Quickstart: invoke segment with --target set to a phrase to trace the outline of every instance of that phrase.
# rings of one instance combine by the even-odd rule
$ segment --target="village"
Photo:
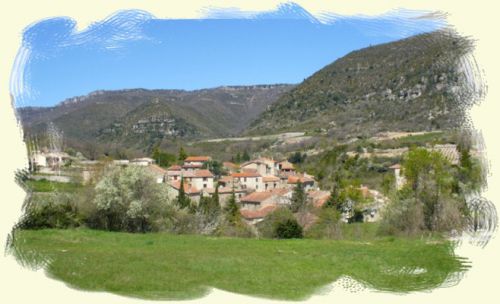
[[[217,176],[211,171],[210,165],[212,160],[211,156],[187,156],[181,164],[176,164],[163,168],[156,164],[153,158],[145,157],[132,159],[113,160],[107,163],[112,166],[142,166],[154,176],[157,183],[165,185],[172,199],[176,199],[182,186],[186,196],[197,205],[201,197],[211,197],[217,189],[221,207],[224,208],[229,198],[234,194],[237,203],[242,217],[247,223],[252,225],[261,221],[269,214],[280,207],[290,206],[294,189],[300,184],[306,195],[307,204],[313,208],[321,208],[330,197],[330,189],[320,189],[315,177],[304,172],[298,172],[293,164],[286,159],[278,160],[264,157],[260,157],[238,164],[231,162],[222,162],[223,175]],[[66,173],[61,174],[61,168],[74,169],[77,177],[80,173],[83,184],[90,179],[95,168],[101,161],[84,159],[76,160],[65,152],[58,152],[45,150],[33,152],[30,158],[30,167],[37,168],[37,172],[44,175],[32,175],[36,179],[41,178],[57,182],[69,182],[72,178]],[[378,221],[380,211],[387,202],[387,198],[378,191],[362,185],[358,189],[369,203],[364,205],[363,212],[363,221],[369,222]],[[397,183],[401,183],[399,163],[390,168],[394,171]],[[342,214],[342,221],[347,222],[353,211],[347,207]]]

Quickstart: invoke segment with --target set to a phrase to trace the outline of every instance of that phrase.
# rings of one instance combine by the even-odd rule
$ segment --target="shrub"
[[[331,207],[329,208],[322,208],[319,213],[318,220],[307,230],[306,235],[308,237],[322,239],[322,238],[331,239],[342,239],[342,230],[341,213],[335,208]]]
[[[293,238],[302,238],[303,236],[303,232],[302,228],[295,219],[288,219],[285,221],[276,223],[275,229],[275,234],[276,238],[286,239]]]
[[[233,237],[251,237],[256,236],[252,228],[243,221],[233,222],[225,218],[223,218],[220,222],[215,231],[214,230],[214,235],[218,236]]]
[[[425,229],[423,205],[413,198],[406,198],[404,199],[395,199],[387,206],[383,213],[379,231],[381,234],[396,235],[400,234],[409,235],[414,235],[418,234]]]
[[[19,228],[26,229],[60,228],[58,229],[76,227],[82,224],[77,212],[75,205],[73,204],[71,195],[60,193],[50,193],[52,194],[40,195],[33,195],[29,197],[26,206],[25,212],[18,225]]]
[[[263,221],[257,224],[257,228],[260,236],[267,238],[301,238],[303,235],[302,227],[298,223],[293,214],[288,208],[279,208],[266,216]]]
[[[94,209],[91,222],[94,227],[107,230],[137,232],[158,231],[162,229],[165,225],[165,219],[169,218],[169,213],[173,213],[175,208],[170,202],[165,187],[160,184],[156,183],[154,176],[143,168],[136,166],[124,167],[126,168],[116,167],[110,168],[99,181],[95,187],[95,196],[92,202]]]

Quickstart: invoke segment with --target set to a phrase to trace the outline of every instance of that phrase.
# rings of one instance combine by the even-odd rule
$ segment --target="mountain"
[[[411,37],[403,40],[374,46],[352,52],[323,68],[283,95],[256,119],[247,130],[247,134],[273,133],[283,131],[321,131],[336,137],[367,135],[382,131],[419,131],[454,128],[461,125],[466,119],[466,111],[474,101],[466,83],[466,65],[462,57],[472,51],[473,43],[469,40],[447,31],[437,31]]]
[[[144,151],[152,145],[165,140],[171,140],[229,136],[239,133],[247,128],[250,122],[254,119],[281,95],[291,89],[294,85],[278,84],[274,85],[230,86],[191,91],[177,90],[155,90],[135,89],[112,91],[97,91],[87,95],[68,99],[55,106],[46,108],[28,107],[18,108],[17,112],[27,136],[43,137],[50,122],[63,132],[66,142],[75,148],[81,148],[82,144],[111,145]]]

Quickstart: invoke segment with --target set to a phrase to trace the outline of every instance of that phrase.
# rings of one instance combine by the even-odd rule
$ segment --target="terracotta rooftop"
[[[274,193],[267,191],[265,192],[254,192],[247,195],[241,198],[242,203],[243,202],[254,203],[260,203],[273,196],[275,194]]]
[[[234,163],[230,162],[223,162],[223,167],[224,167],[232,169],[236,169],[240,167]]]
[[[282,196],[283,196],[293,191],[292,189],[284,188],[278,188],[274,189],[268,191],[270,192],[277,195]]]
[[[275,164],[273,163],[277,162],[272,159],[267,158],[263,157],[255,159],[243,163],[242,162],[241,167],[254,163],[259,163],[268,165],[269,164]]]
[[[221,187],[218,189],[218,193],[221,194],[228,194],[232,193],[233,189],[232,187]],[[207,193],[211,194],[215,192],[215,188],[207,188],[203,190],[207,192]],[[245,192],[248,190],[244,189],[236,188],[234,190],[235,193]]]
[[[400,169],[401,167],[402,166],[398,163],[399,164],[395,164],[389,167],[391,169]]]
[[[190,194],[195,194],[200,193],[200,190],[193,186],[188,184],[189,183],[184,182],[184,189],[185,193]],[[169,184],[178,191],[180,188],[180,181],[174,181]]]
[[[294,168],[293,164],[285,160],[286,161],[283,161],[279,163],[282,170],[293,170]]]
[[[181,166],[177,165],[173,165],[169,167],[168,166],[167,170],[172,171],[179,171],[183,168]]]
[[[201,164],[184,164],[183,163],[182,168],[201,168],[204,166]]]
[[[206,162],[210,160],[211,158],[208,156],[189,156],[183,161],[188,162]]]
[[[232,176],[222,176],[219,178],[219,182],[225,183],[232,182],[233,178]]]
[[[279,182],[280,180],[280,178],[275,176],[266,176],[264,177],[263,178],[263,182]]]
[[[249,220],[256,219],[264,218],[267,215],[279,207],[275,205],[270,205],[262,208],[258,210],[240,210],[242,217]]]
[[[165,175],[167,172],[168,171],[163,168],[160,167],[160,166],[153,164],[151,164],[146,167],[146,168],[153,173],[159,175]]]
[[[257,172],[251,171],[243,171],[245,172],[233,173],[232,172],[231,176],[236,178],[245,177],[258,177],[262,176]]]
[[[182,176],[190,178],[198,178],[211,177],[213,178],[214,176],[209,170],[203,169],[202,170],[188,171],[182,173]]]
[[[308,177],[296,175],[289,175],[288,178],[287,182],[290,184],[295,184],[299,182],[301,183],[310,182],[314,182],[314,179]]]

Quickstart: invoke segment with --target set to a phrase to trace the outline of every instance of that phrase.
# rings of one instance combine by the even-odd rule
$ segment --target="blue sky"
[[[74,96],[83,95],[96,90],[110,90],[128,88],[167,89],[184,89],[189,90],[227,85],[240,85],[282,83],[298,83],[321,68],[353,50],[377,44],[396,40],[443,27],[442,21],[418,17],[426,13],[401,11],[375,17],[344,17],[332,14],[317,19],[299,6],[294,4],[284,4],[273,11],[253,14],[220,10],[208,13],[204,19],[158,19],[144,11],[121,11],[104,20],[95,23],[83,31],[77,31],[75,21],[66,17],[48,19],[33,24],[23,32],[23,43],[18,55],[23,63],[19,71],[13,74],[11,89],[16,101],[16,106],[49,106]]]

